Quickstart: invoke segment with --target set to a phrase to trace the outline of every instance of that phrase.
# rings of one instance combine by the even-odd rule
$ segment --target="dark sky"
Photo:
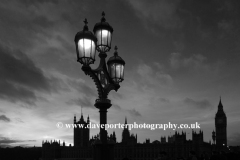
[[[129,123],[149,123],[157,124],[169,122],[179,124],[184,123],[188,124],[199,122],[204,133],[204,140],[208,142],[211,138],[211,133],[215,128],[214,119],[218,104],[221,96],[228,123],[227,130],[228,144],[233,145],[240,145],[239,119],[240,89],[240,2],[236,0],[123,0],[116,1],[112,0],[73,0],[69,1],[63,0],[44,1],[24,0],[20,1],[8,0],[1,0],[0,5],[0,140],[0,145],[40,146],[43,140],[57,139],[72,144],[73,129],[57,129],[56,122],[72,123],[74,114],[80,117],[82,106],[85,120],[88,114],[92,123],[99,123],[99,112],[93,105],[97,95],[97,90],[91,79],[82,72],[81,66],[76,60],[76,54],[74,40],[75,34],[84,27],[83,19],[87,18],[89,23],[89,29],[92,30],[94,25],[100,21],[102,10],[106,13],[105,17],[114,30],[113,35],[112,48],[117,44],[119,55],[126,61],[125,74],[125,79],[118,92],[112,91],[109,96],[113,104],[108,113],[108,123],[123,123],[126,116]],[[167,136],[176,132],[170,129],[164,130],[135,129],[130,132],[138,135],[138,141],[143,142],[148,137],[151,141],[159,140],[161,136]],[[121,141],[121,135],[122,129],[115,129],[118,141]],[[98,133],[99,129],[91,129],[91,136]],[[187,129],[187,138],[191,138],[191,130]],[[113,55],[114,49],[108,52],[109,56]],[[99,60],[92,67],[97,67]]]

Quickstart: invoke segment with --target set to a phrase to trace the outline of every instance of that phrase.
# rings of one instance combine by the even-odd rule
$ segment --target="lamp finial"
[[[84,27],[84,31],[88,31],[88,25],[87,27],[88,22],[86,18],[85,19],[83,22],[85,23]]]
[[[105,22],[106,21],[105,16],[105,12],[103,10],[102,15],[102,17],[101,22]]]
[[[116,45],[115,47],[114,50],[115,48],[114,56],[118,56],[118,51],[117,53],[118,47]]]
[[[84,21],[83,21],[85,24],[86,26],[88,23],[86,17]]]

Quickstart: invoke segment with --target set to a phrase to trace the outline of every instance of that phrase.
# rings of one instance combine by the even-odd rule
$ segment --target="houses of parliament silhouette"
[[[156,160],[161,152],[167,154],[169,159],[175,159],[179,157],[188,157],[190,151],[195,151],[198,156],[202,154],[211,154],[211,152],[218,150],[223,150],[227,148],[227,118],[220,98],[217,112],[215,116],[215,131],[212,132],[212,137],[213,143],[209,142],[204,142],[203,135],[203,131],[200,130],[199,132],[192,131],[192,140],[186,140],[186,132],[179,133],[177,132],[173,135],[168,137],[166,142],[166,137],[161,137],[160,141],[156,140],[150,143],[150,139],[146,139],[145,143],[137,143],[137,135],[130,134],[128,127],[124,128],[122,132],[122,140],[119,144],[116,140],[116,136],[114,132],[108,136],[108,140],[110,144],[113,144],[114,156],[114,160],[121,160],[127,157],[132,160]],[[74,128],[74,133],[73,138],[74,146],[66,146],[64,141],[61,145],[59,141],[46,141],[42,143],[42,159],[45,160],[89,160],[96,156],[94,149],[95,144],[99,143],[99,135],[90,138],[90,129],[86,127],[83,128]],[[84,119],[82,113],[79,121],[76,120],[76,116],[74,116],[74,124],[82,124],[86,126],[90,123],[89,115],[86,121]],[[125,117],[125,124],[127,124],[127,120]]]

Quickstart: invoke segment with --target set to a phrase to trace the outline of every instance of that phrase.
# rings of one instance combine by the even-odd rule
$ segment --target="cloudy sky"
[[[118,92],[112,91],[109,96],[113,104],[108,113],[108,123],[123,123],[126,116],[129,123],[152,123],[157,124],[169,122],[179,124],[184,123],[188,124],[199,122],[201,128],[204,132],[204,139],[207,143],[211,138],[211,132],[215,129],[214,118],[221,95],[223,106],[227,116],[227,135],[229,145],[240,145],[240,120],[239,116],[240,112],[240,29],[240,2],[236,0],[211,0],[207,1],[197,0],[123,0],[116,1],[110,0],[70,0],[37,1],[31,0],[16,1],[12,0],[1,0],[0,5],[0,139],[0,146],[34,146],[41,146],[42,140],[58,139],[69,143],[73,142],[73,129],[59,129],[55,126],[57,122],[72,123],[75,113],[79,119],[82,107],[85,120],[88,114],[92,123],[99,123],[99,111],[93,106],[97,95],[97,90],[92,80],[82,72],[81,66],[76,60],[76,54],[74,40],[75,34],[83,28],[83,20],[87,17],[89,24],[89,29],[92,30],[95,23],[100,22],[102,10],[106,13],[106,19],[114,30],[113,35],[112,48],[117,44],[119,55],[126,61],[125,78]],[[173,129],[163,130],[135,129],[130,132],[138,135],[138,142],[143,142],[148,137],[151,141],[159,140],[161,136],[167,136],[174,133]],[[122,129],[115,129],[117,136],[117,141],[120,142]],[[100,129],[91,129],[91,136],[98,133]],[[187,138],[191,140],[191,130],[187,129]],[[108,52],[109,57],[113,55],[114,49]],[[96,68],[99,60],[91,67]],[[113,129],[107,132],[112,133]]]

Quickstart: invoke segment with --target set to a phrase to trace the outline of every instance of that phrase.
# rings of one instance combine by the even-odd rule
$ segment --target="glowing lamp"
[[[93,33],[88,30],[87,22],[86,18],[84,22],[85,24],[85,25],[82,31],[78,32],[75,37],[75,41],[77,56],[77,61],[84,65],[84,66],[88,66],[89,64],[93,64],[95,60],[96,50],[96,46],[97,40]]]
[[[106,52],[110,50],[111,49],[111,45],[113,29],[109,24],[108,22],[107,24],[105,17],[104,19],[105,14],[103,11],[102,16],[103,16],[101,20],[101,22],[97,23],[94,27],[93,31],[97,39],[97,50],[100,52]]]
[[[116,45],[115,49],[114,56],[110,57],[107,63],[108,67],[108,71],[111,79],[116,83],[122,82],[124,79],[124,70],[125,62],[119,55],[118,57],[117,47]]]

